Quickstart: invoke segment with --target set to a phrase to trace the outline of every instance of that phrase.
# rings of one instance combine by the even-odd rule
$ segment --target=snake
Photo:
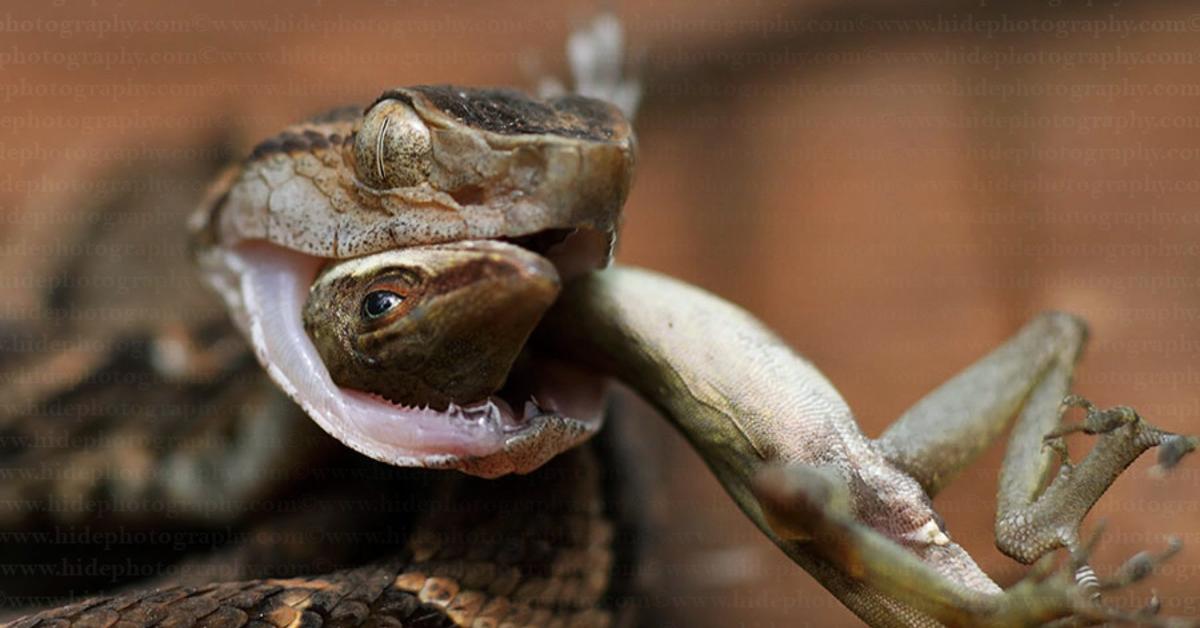
[[[45,332],[64,339],[60,361],[78,361],[77,371],[43,385],[6,386],[29,403],[3,417],[8,442],[33,444],[3,451],[5,468],[44,470],[0,487],[9,499],[4,525],[19,530],[63,529],[178,538],[171,530],[206,531],[199,543],[212,551],[177,561],[151,557],[152,578],[109,577],[110,591],[19,618],[12,625],[360,625],[449,626],[549,625],[602,626],[624,623],[634,591],[628,578],[636,544],[625,511],[620,446],[599,433],[607,407],[604,377],[524,347],[559,286],[609,264],[636,157],[629,121],[611,104],[573,94],[541,100],[510,89],[417,86],[388,90],[367,107],[341,108],[301,122],[260,143],[242,161],[219,172],[189,220],[188,257],[225,306],[165,307],[109,326],[65,324]],[[389,299],[420,304],[420,323],[390,337],[413,340],[391,357],[377,348],[373,357],[406,368],[339,370],[320,331],[334,338],[336,312],[364,313],[357,302],[338,308],[337,278],[364,280],[346,270],[388,256],[404,255],[409,274],[388,273]],[[84,229],[83,238],[130,237],[129,230],[111,227],[158,198],[122,199],[98,211],[103,228]],[[96,295],[67,291],[53,306],[84,311]],[[71,255],[60,272],[98,272],[102,262]],[[40,447],[48,418],[57,416],[66,441]],[[463,274],[462,255],[490,255],[480,275]],[[176,293],[197,300],[193,282],[147,297],[154,305]],[[515,254],[521,273],[512,281],[491,271]],[[8,373],[31,372],[33,355],[7,358]],[[116,505],[153,503],[172,514],[169,525],[143,509]],[[62,469],[95,469],[85,482],[64,482]],[[119,404],[136,394],[148,401],[132,414]],[[442,282],[414,294],[416,275]],[[86,405],[100,411],[60,419]],[[154,438],[128,438],[149,429]]]

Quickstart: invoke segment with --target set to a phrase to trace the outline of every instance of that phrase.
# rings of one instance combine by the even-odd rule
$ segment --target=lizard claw
[[[1085,418],[1081,423],[1061,425],[1044,436],[1043,441],[1048,442],[1070,434],[1080,432],[1091,435],[1104,434],[1111,432],[1125,425],[1140,422],[1141,418],[1136,411],[1127,406],[1117,406],[1102,410],[1094,406],[1091,402],[1079,395],[1072,394],[1065,397],[1060,406],[1059,415],[1064,415],[1070,408],[1080,408],[1085,410]]]
[[[1112,577],[1100,583],[1100,587],[1105,590],[1111,590],[1125,587],[1140,581],[1152,574],[1155,568],[1174,557],[1182,548],[1182,543],[1180,539],[1173,537],[1168,540],[1168,547],[1157,555],[1147,551],[1139,552],[1125,562]]]
[[[1172,435],[1159,446],[1158,459],[1157,465],[1150,470],[1153,475],[1160,476],[1176,466],[1185,456],[1195,450],[1200,444],[1200,438],[1193,436]]]

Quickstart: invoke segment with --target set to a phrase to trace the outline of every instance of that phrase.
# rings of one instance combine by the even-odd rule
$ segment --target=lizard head
[[[434,311],[439,322],[413,323],[416,316],[401,316],[387,328],[391,340],[359,354],[374,356],[383,369],[368,382],[365,369],[353,370],[345,358],[352,329],[324,327],[321,352],[306,332],[302,316],[306,303],[325,302],[345,316],[360,313],[365,304],[333,299],[334,286],[356,259],[360,270],[370,265],[367,257],[431,245],[490,240],[492,253],[519,247],[543,260],[563,282],[609,263],[635,160],[632,130],[615,106],[573,95],[543,101],[509,90],[423,86],[390,90],[366,109],[342,109],[294,126],[257,146],[246,161],[224,173],[192,220],[193,250],[206,280],[217,291],[268,373],[320,426],[347,445],[378,460],[398,465],[451,468],[486,476],[529,471],[598,431],[601,420],[603,383],[564,363],[537,360],[517,376],[543,405],[531,411],[493,402],[495,413],[479,398],[495,385],[522,333],[490,337],[501,345],[484,358],[488,368],[471,372],[480,380],[468,383],[453,359],[428,362],[433,370],[405,383],[382,383],[404,367],[385,359],[405,331],[445,334],[424,349],[428,357],[469,337],[466,327],[498,321],[498,311],[530,323],[495,301],[483,305],[493,318],[471,314],[455,325],[449,319],[467,314],[458,295],[436,281],[454,275],[449,267],[427,267],[414,310],[423,317]],[[461,421],[463,409],[486,409]],[[397,303],[393,296],[380,296],[378,306]],[[526,304],[530,310],[542,307],[540,296]],[[314,280],[323,296],[310,301]],[[412,346],[395,353],[412,360]],[[343,355],[330,367],[322,357]],[[431,405],[414,415],[412,404]],[[403,407],[379,396],[402,398]],[[415,258],[400,262],[411,269]]]
[[[514,245],[489,241],[468,242],[401,249],[335,263],[324,269],[314,282],[303,313],[304,325],[335,384],[348,388],[375,393],[394,403],[445,411],[451,404],[470,407],[488,403],[505,404],[503,399],[489,400],[489,396],[501,388],[534,327],[556,298],[560,288],[557,272],[546,259]]]

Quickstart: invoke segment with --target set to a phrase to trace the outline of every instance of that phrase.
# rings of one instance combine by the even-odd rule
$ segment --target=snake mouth
[[[258,360],[279,387],[328,433],[359,452],[392,465],[458,469],[471,474],[487,477],[532,471],[559,453],[581,443],[599,430],[603,417],[606,380],[572,364],[526,347],[503,387],[485,400],[455,404],[443,410],[402,405],[370,393],[343,388],[334,383],[303,326],[302,311],[312,282],[328,259],[291,250],[262,240],[248,240],[219,250],[219,272],[208,259],[208,279],[227,301],[235,321],[253,345]],[[552,260],[564,282],[607,264],[612,249],[607,234],[591,229],[553,229],[504,239]]]
[[[593,435],[602,425],[606,379],[557,358],[535,354],[527,349],[503,386],[485,399],[468,403],[452,403],[445,409],[410,406],[373,393],[345,388],[338,388],[374,445],[386,445],[392,453],[376,456],[362,447],[349,443],[358,450],[393,464],[407,464],[392,456],[403,449],[407,455],[420,461],[415,466],[459,469],[474,475],[493,477],[511,472],[524,473],[534,470],[556,455]],[[419,444],[413,437],[416,426],[421,427]],[[415,450],[418,443],[424,451]]]

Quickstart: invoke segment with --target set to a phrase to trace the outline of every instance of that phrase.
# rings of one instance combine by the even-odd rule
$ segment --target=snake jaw
[[[538,359],[531,395],[540,414],[529,415],[520,400],[505,401],[496,395],[477,406],[449,408],[445,411],[401,406],[370,394],[336,386],[305,330],[301,315],[311,284],[325,260],[259,241],[211,249],[200,260],[210,284],[223,296],[236,324],[253,346],[256,357],[276,384],[328,433],[355,450],[377,460],[399,466],[450,468],[485,477],[533,471],[558,453],[574,447],[597,432],[602,423],[606,381],[568,364]],[[508,402],[517,402],[522,411],[519,417]],[[592,268],[603,263],[592,259]]]

